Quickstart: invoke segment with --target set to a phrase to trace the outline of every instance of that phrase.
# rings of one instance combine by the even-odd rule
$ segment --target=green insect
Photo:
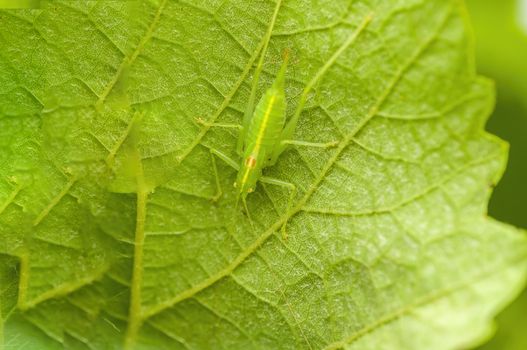
[[[291,145],[329,148],[336,145],[336,142],[322,143],[315,143],[299,141],[293,141],[292,137],[296,127],[298,117],[292,119],[286,123],[285,77],[290,54],[287,51],[284,55],[284,61],[272,86],[265,92],[252,112],[245,114],[243,125],[213,124],[206,124],[210,126],[233,127],[240,129],[237,151],[242,161],[237,162],[229,157],[224,153],[216,149],[210,149],[211,153],[224,161],[238,171],[234,185],[237,193],[237,198],[242,200],[248,214],[246,201],[248,194],[254,191],[258,181],[288,188],[290,192],[287,208],[289,210],[296,193],[296,186],[289,182],[278,179],[263,176],[263,169],[275,164],[282,153]],[[283,238],[286,237],[285,229],[286,223],[283,224],[282,229]],[[217,178],[218,194],[222,193]],[[216,176],[218,177],[215,163],[213,163]],[[203,124],[207,123],[199,120]]]
[[[257,182],[261,182],[288,188],[290,192],[287,208],[288,212],[296,195],[296,186],[288,181],[263,176],[263,169],[274,165],[282,153],[291,145],[307,147],[328,148],[336,146],[339,142],[317,143],[293,140],[293,135],[301,113],[310,91],[345,48],[351,44],[358,34],[371,21],[369,16],[363,22],[354,36],[348,39],[305,87],[292,117],[287,121],[286,112],[285,79],[290,53],[285,51],[283,63],[273,83],[262,96],[253,111],[257,81],[262,68],[266,49],[266,44],[263,48],[254,78],[251,93],[243,120],[243,125],[237,125],[210,123],[198,119],[199,123],[209,126],[228,127],[238,128],[240,132],[237,145],[237,152],[241,159],[238,163],[219,150],[211,148],[214,169],[218,191],[217,198],[222,194],[214,159],[215,155],[238,171],[235,186],[237,193],[237,201],[241,199],[250,218],[246,202],[247,195],[255,190]],[[282,227],[282,234],[285,239],[287,220]]]

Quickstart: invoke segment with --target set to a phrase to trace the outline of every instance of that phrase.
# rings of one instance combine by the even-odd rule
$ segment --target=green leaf
[[[110,1],[41,1],[41,9],[1,11],[0,48],[0,241],[3,336],[5,346],[16,344],[19,348],[114,349],[241,348],[452,349],[474,345],[487,336],[492,318],[522,287],[527,265],[527,241],[518,230],[487,217],[486,209],[491,190],[503,172],[508,150],[503,142],[482,130],[493,103],[493,84],[475,75],[465,10],[458,0],[380,2],[316,1],[300,0],[277,2],[255,0],[188,2],[162,0],[134,2]],[[233,130],[199,126],[196,117],[227,123],[241,120],[250,91],[251,76],[276,6],[280,6],[258,88],[258,96],[269,86],[280,66],[282,49],[290,49],[293,63],[287,77],[288,115],[292,114],[304,86],[327,63],[330,67],[309,96],[294,137],[309,142],[339,141],[337,148],[325,150],[292,146],[265,174],[294,183],[299,189],[293,205],[288,211],[288,190],[260,185],[247,201],[253,224],[235,205],[234,170],[217,159],[218,179],[224,194],[215,202],[216,187],[210,147],[234,156],[237,136]],[[286,219],[289,239],[284,242],[279,231]]]

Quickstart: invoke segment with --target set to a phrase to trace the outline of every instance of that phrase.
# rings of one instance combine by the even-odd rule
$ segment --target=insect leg
[[[240,167],[238,163],[224,153],[214,148],[210,148],[210,151],[212,159],[215,177],[216,178],[217,194],[213,198],[213,200],[217,200],[223,193],[221,187],[218,173],[214,156],[216,156],[237,171],[239,171]],[[245,195],[242,195],[241,199],[248,218],[253,229],[255,228],[253,221],[248,208]],[[240,197],[239,195],[235,205],[234,212],[236,212],[238,205],[238,201]]]
[[[210,148],[210,150],[211,154],[215,155],[222,160],[227,164],[237,171],[239,171],[239,164],[234,160],[228,156],[224,153],[216,149],[212,148]]]
[[[227,164],[239,172],[239,165],[231,158],[222,152],[213,148],[209,149],[211,156],[216,185],[216,193],[211,200],[216,201],[221,197],[222,193],[223,194],[220,182],[216,164],[215,156],[222,160]]]
[[[194,119],[196,120],[196,123],[209,127],[215,127],[232,128],[236,128],[240,130],[244,129],[243,128],[241,125],[237,124],[232,124],[214,123],[210,123],[199,117]]]
[[[215,157],[211,150],[211,152],[210,152],[212,164],[215,177],[216,189],[216,194],[212,197],[212,201],[215,202],[220,198],[223,193],[222,190],[217,169]]]
[[[325,143],[317,143],[304,141],[292,140],[284,140],[280,142],[285,145],[294,145],[306,147],[321,148],[330,148],[335,147],[338,145],[338,141],[334,141]]]
[[[282,140],[279,144],[275,149],[272,154],[270,159],[268,165],[271,166],[275,165],[280,155],[283,151],[281,147],[285,148],[289,145],[294,145],[304,147],[321,148],[325,149],[335,147],[337,146],[339,142],[335,141],[324,143],[319,143],[303,141],[293,140]]]
[[[262,176],[258,181],[269,184],[289,188],[290,192],[286,210],[286,215],[289,215],[289,211],[291,208],[294,199],[296,195],[297,190],[295,185],[289,182],[273,178]],[[281,228],[282,237],[285,241],[287,238],[286,227],[288,219],[286,219]]]

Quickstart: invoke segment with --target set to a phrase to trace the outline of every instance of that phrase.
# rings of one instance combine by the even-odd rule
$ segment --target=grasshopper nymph
[[[237,152],[241,159],[237,162],[219,150],[211,148],[212,157],[218,193],[215,198],[219,197],[221,193],[214,156],[218,157],[238,171],[235,184],[237,195],[237,201],[241,199],[249,216],[246,201],[247,195],[255,190],[258,181],[288,188],[290,193],[286,212],[289,212],[296,193],[296,186],[289,182],[278,179],[263,176],[263,169],[275,164],[282,153],[291,145],[310,147],[327,148],[337,146],[338,142],[318,143],[292,140],[296,126],[310,91],[347,47],[351,44],[370,22],[372,17],[368,14],[358,28],[328,60],[307,84],[301,95],[293,116],[286,122],[285,77],[290,56],[290,52],[286,50],[284,56],[284,61],[273,83],[262,96],[253,111],[253,104],[258,78],[262,68],[267,45],[263,47],[258,65],[255,72],[251,93],[244,116],[242,125],[209,123],[198,118],[199,123],[210,126],[227,127],[234,127],[240,130],[237,146]],[[282,226],[282,236],[286,238],[285,228],[287,224],[287,218]]]
[[[217,156],[238,171],[237,177],[234,184],[237,194],[237,198],[242,200],[247,211],[246,199],[247,195],[255,190],[258,181],[288,188],[290,192],[287,208],[289,210],[296,193],[296,186],[289,182],[264,176],[261,170],[275,164],[281,154],[286,150],[287,146],[293,144],[303,146],[319,147],[328,148],[336,145],[336,141],[323,144],[291,140],[298,120],[297,118],[291,119],[286,125],[285,76],[290,55],[287,50],[284,55],[284,61],[272,85],[263,95],[254,109],[254,112],[244,119],[243,125],[208,124],[212,126],[235,127],[240,128],[240,133],[237,151],[241,158],[239,163],[231,159],[224,153],[215,149],[210,149],[211,153]],[[286,223],[283,224],[282,229],[283,238],[286,238],[285,229]],[[197,120],[203,124],[207,122]],[[221,193],[220,188],[217,193]]]

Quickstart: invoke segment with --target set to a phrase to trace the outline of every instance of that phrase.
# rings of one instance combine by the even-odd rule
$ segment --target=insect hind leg
[[[332,148],[338,146],[339,141],[334,141],[323,143],[312,142],[295,140],[282,140],[276,147],[273,152],[269,161],[269,166],[275,165],[280,155],[286,150],[288,146],[293,145],[303,147],[319,148],[324,149]]]
[[[282,238],[287,241],[287,235],[286,228],[288,221],[288,216],[294,199],[296,195],[297,189],[295,185],[289,182],[273,178],[262,176],[260,179],[261,182],[282,187],[289,188],[290,192],[286,209],[286,218],[281,228]]]

